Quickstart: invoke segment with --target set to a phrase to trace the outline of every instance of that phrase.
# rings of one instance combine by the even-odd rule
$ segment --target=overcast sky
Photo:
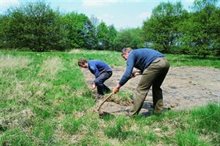
[[[50,5],[53,9],[57,9],[61,12],[67,13],[72,11],[85,14],[89,17],[94,16],[100,20],[104,21],[107,25],[109,25],[113,24],[117,29],[126,28],[131,28],[138,27],[142,26],[144,20],[145,20],[150,16],[153,9],[154,8],[161,2],[167,2],[169,1],[173,3],[180,1],[183,5],[185,9],[189,9],[190,6],[192,6],[193,0],[45,0],[45,2],[50,4]],[[38,0],[0,0],[0,13],[2,14],[10,7],[15,7],[28,2],[34,2]]]

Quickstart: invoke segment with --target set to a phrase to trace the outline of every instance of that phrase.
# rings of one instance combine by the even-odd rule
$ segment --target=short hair
[[[125,53],[128,53],[133,49],[129,47],[127,48],[123,48],[122,51],[123,55]]]
[[[78,62],[78,66],[81,66],[88,62],[86,59],[79,59]]]

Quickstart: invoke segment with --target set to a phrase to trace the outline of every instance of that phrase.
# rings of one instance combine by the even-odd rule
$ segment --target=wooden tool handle
[[[99,111],[102,105],[114,94],[113,92],[103,100],[97,109],[97,111]]]

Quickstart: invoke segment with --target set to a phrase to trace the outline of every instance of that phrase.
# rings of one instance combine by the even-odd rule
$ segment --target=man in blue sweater
[[[95,75],[95,79],[92,85],[92,87],[94,90],[97,86],[97,99],[102,98],[102,96],[106,93],[108,93],[112,91],[103,83],[112,76],[112,70],[110,66],[103,62],[98,60],[91,60],[81,59],[79,60],[78,61],[78,65],[83,68],[87,68],[89,69],[91,73]]]
[[[129,115],[134,115],[139,113],[150,88],[152,86],[154,112],[156,113],[160,113],[162,111],[163,107],[163,98],[162,91],[161,87],[160,87],[163,82],[164,78],[165,78],[170,66],[168,62],[165,58],[163,54],[155,50],[147,48],[144,48],[132,50],[131,48],[124,48],[122,51],[122,56],[126,61],[127,59],[127,66],[125,71],[118,84],[113,90],[114,93],[117,93],[120,89],[131,77],[135,77],[137,74],[137,72],[133,72],[134,67],[139,70],[142,76],[136,89],[134,96],[134,104],[132,109],[130,110]]]

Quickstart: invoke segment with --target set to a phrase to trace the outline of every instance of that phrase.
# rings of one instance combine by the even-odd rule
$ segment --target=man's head
[[[88,61],[85,59],[79,59],[78,62],[78,66],[82,67],[83,68],[88,68]]]
[[[129,46],[128,48],[124,48],[123,47],[121,56],[126,60],[127,60],[127,59],[129,55],[129,54],[132,50]]]

